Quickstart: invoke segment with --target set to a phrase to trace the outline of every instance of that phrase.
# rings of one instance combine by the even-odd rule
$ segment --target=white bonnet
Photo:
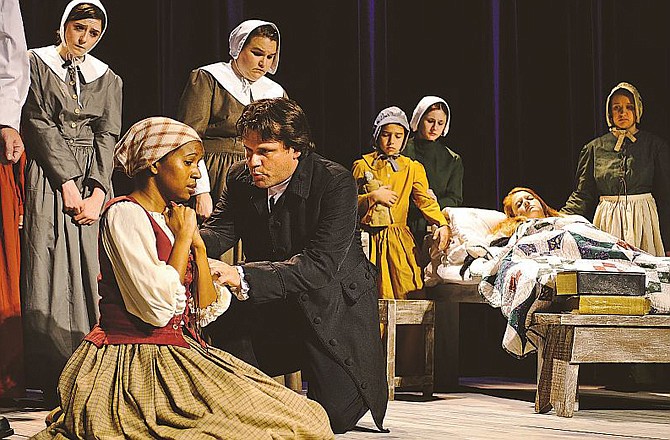
[[[413,112],[410,124],[412,132],[416,132],[418,130],[418,126],[421,119],[428,108],[434,104],[442,102],[446,107],[448,112],[447,116],[447,120],[443,131],[442,136],[446,136],[449,130],[451,119],[451,111],[447,102],[443,99],[439,97],[435,96],[424,96],[419,102],[415,108]]]
[[[269,25],[273,27],[276,31],[278,36],[277,47],[277,51],[271,66],[268,70],[271,74],[276,73],[278,67],[280,50],[280,35],[279,30],[275,24],[270,22],[255,19],[253,20],[247,20],[238,25],[231,33],[229,37],[229,53],[233,59],[237,59],[250,33],[260,26]]]
[[[625,82],[621,82],[614,87],[611,91],[607,98],[606,103],[606,116],[608,124],[610,128],[615,126],[611,112],[611,100],[614,94],[618,91],[622,89],[626,90],[632,94],[634,99],[635,109],[636,123],[639,125],[643,111],[643,105],[641,97],[638,91],[632,84]]]
[[[105,22],[100,35],[98,39],[88,51],[89,52],[100,42],[108,26],[109,21],[107,12],[102,3],[98,0],[72,0],[66,7],[62,16],[60,24],[60,32],[61,40],[65,42],[65,27],[66,21],[69,15],[73,8],[80,4],[90,4],[100,8],[105,18]]]

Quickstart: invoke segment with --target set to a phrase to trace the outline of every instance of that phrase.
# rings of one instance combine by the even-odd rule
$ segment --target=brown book
[[[570,297],[565,301],[563,310],[579,314],[605,314],[620,315],[644,315],[649,313],[651,306],[648,298],[640,296],[602,295],[586,295],[582,296],[574,296]]]
[[[645,295],[645,287],[646,277],[645,273],[629,272],[597,271],[568,271],[564,272],[559,272],[556,276],[556,295],[608,295],[641,296]]]

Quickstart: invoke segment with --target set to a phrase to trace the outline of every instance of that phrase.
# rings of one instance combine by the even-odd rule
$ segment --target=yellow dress
[[[364,213],[375,206],[369,206],[367,193],[363,190],[366,182],[365,171],[372,173],[373,177],[389,187],[398,194],[399,198],[391,208],[392,223],[385,227],[371,227],[363,223],[364,228],[370,232],[370,259],[380,271],[379,288],[379,297],[390,299],[405,299],[409,293],[422,290],[423,286],[421,271],[416,259],[416,245],[407,223],[410,202],[414,203],[423,214],[429,224],[446,225],[447,221],[442,213],[438,204],[427,192],[429,187],[424,167],[418,162],[401,155],[396,160],[399,170],[394,172],[388,160],[375,160],[379,153],[373,152],[354,162],[352,172],[357,181],[359,192],[358,201],[359,211]]]

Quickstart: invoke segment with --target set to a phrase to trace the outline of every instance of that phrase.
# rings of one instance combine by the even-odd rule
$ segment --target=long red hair
[[[507,218],[498,224],[494,229],[494,233],[502,232],[505,236],[511,236],[514,232],[519,224],[528,219],[524,216],[517,216],[513,210],[513,195],[522,191],[530,193],[534,198],[538,200],[542,207],[544,215],[544,217],[559,217],[564,215],[551,207],[532,189],[524,187],[516,187],[509,191],[502,201],[503,207],[503,212],[506,214]]]

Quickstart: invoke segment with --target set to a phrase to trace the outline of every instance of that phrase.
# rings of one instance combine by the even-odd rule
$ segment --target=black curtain
[[[190,69],[228,58],[228,33],[243,19],[260,18],[277,23],[281,33],[281,61],[275,79],[303,106],[310,120],[319,152],[347,167],[361,154],[370,150],[371,124],[380,108],[398,104],[409,116],[422,95],[438,95],[448,100],[452,111],[452,126],[446,142],[462,156],[465,167],[464,205],[496,208],[505,192],[515,185],[532,186],[552,205],[560,208],[573,188],[576,163],[581,145],[605,131],[604,100],[612,86],[624,79],[638,86],[646,106],[641,127],[669,139],[670,110],[662,104],[670,99],[670,32],[665,22],[670,13],[670,3],[665,0],[641,0],[633,3],[620,0],[421,0],[412,2],[385,0],[270,1],[266,0],[105,0],[110,26],[93,54],[107,63],[124,79],[123,129],[147,115],[173,115]],[[29,48],[52,44],[66,0],[21,0]]]
[[[668,140],[670,112],[668,106],[663,105],[670,97],[668,88],[670,52],[670,32],[665,22],[670,13],[670,1],[641,1],[633,3],[616,0],[560,1],[501,0],[501,34],[500,39],[501,61],[501,185],[504,191],[518,185],[534,187],[551,205],[561,208],[574,186],[574,176],[580,148],[591,139],[606,133],[605,101],[610,89],[623,80],[634,84],[641,93],[644,104],[644,113],[640,127]]]

